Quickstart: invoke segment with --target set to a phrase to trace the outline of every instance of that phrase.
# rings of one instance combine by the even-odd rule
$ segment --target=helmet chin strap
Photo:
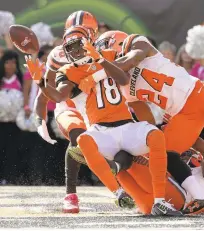
[[[78,60],[74,61],[75,64],[79,65],[83,65],[88,63],[92,63],[93,61],[91,57],[89,56],[85,56],[87,57],[84,57]]]

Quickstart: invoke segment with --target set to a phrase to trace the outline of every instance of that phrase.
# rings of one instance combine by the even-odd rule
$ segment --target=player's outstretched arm
[[[57,85],[57,89],[50,84],[47,80],[49,79],[43,79],[43,69],[45,68],[45,64],[44,63],[40,64],[39,59],[37,59],[33,61],[30,56],[25,56],[26,63],[25,65],[28,69],[32,77],[32,78],[40,88],[43,94],[49,99],[58,103],[66,100],[72,96],[72,91],[75,85],[67,79],[66,75],[60,72],[59,71],[56,75]]]
[[[39,89],[39,91],[34,103],[34,111],[37,117],[42,119],[46,121],[47,111],[47,104],[49,100],[49,98],[45,95],[43,93],[41,89]],[[50,70],[47,70],[44,76],[44,79],[47,79],[50,85],[55,86],[55,79],[56,73]]]
[[[72,96],[72,91],[74,87],[74,83],[71,82],[67,80],[62,81],[58,84],[57,88],[52,87],[48,82],[45,87],[45,82],[43,78],[38,85],[43,93],[44,94],[52,100],[58,103],[65,101]]]
[[[42,119],[45,120],[46,120],[47,114],[47,104],[49,100],[43,93],[41,90],[42,89],[40,89],[36,98],[35,97],[34,107],[34,111],[37,117]]]
[[[99,63],[105,70],[108,74],[110,76],[119,84],[123,86],[124,85],[128,84],[129,79],[128,78],[125,72],[117,66],[110,62],[104,58],[102,56],[98,51],[96,51],[95,47],[88,41],[84,38],[82,39],[83,45],[84,43],[83,49],[87,51],[86,55],[92,57],[92,58],[94,61]]]
[[[135,67],[147,57],[154,55],[156,52],[152,46],[146,42],[142,41],[138,41],[133,44],[130,51],[124,56],[115,60],[114,64],[126,72]]]
[[[111,76],[116,82],[122,86],[127,85],[129,82],[129,78],[127,74],[119,67],[113,63],[112,63],[107,60],[103,58],[101,58],[101,60],[99,62],[101,65],[105,70],[108,74],[108,76]]]
[[[46,141],[51,144],[55,144],[57,141],[50,138],[46,123],[47,113],[47,104],[49,100],[49,98],[43,94],[42,90],[40,89],[39,88],[38,94],[35,100],[34,105],[34,110],[36,117],[36,125],[38,134]],[[45,72],[44,79],[47,79],[52,86],[55,86],[55,72],[49,70]]]

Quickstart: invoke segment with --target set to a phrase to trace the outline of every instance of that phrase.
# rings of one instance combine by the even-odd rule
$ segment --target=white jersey
[[[54,72],[57,72],[57,70],[66,64],[68,64],[69,63],[67,58],[64,52],[63,47],[61,44],[60,46],[56,46],[49,54],[47,58],[46,66],[47,68],[48,69]],[[76,110],[74,105],[69,106],[70,101],[62,101],[64,102],[56,103],[56,107],[54,111],[55,117],[56,119],[57,117],[57,116],[66,111],[72,110]]]
[[[64,52],[63,47],[61,44],[60,46],[56,46],[49,54],[47,58],[46,67],[50,70],[54,72],[57,72],[58,69],[66,64],[68,64],[69,63],[67,58]]]
[[[148,57],[143,60],[138,66],[134,68],[129,71],[130,76],[130,80],[128,85],[121,87],[122,93],[126,98],[128,102],[132,102],[137,100],[148,101],[153,103],[157,105],[164,110],[168,114],[172,116],[176,115],[183,107],[185,105],[186,101],[193,90],[198,79],[188,74],[186,70],[172,62],[166,58],[158,51],[155,56]],[[137,40],[142,41],[149,42],[145,37],[141,36]]]

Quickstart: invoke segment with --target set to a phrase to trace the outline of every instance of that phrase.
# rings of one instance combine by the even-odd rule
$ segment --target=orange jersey
[[[102,80],[96,84],[95,91],[88,95],[82,92],[75,97],[71,99],[74,103],[77,110],[81,113],[84,118],[85,122],[89,125],[102,122],[106,123],[132,119],[132,117],[128,107],[125,99],[122,95],[119,87],[111,77]],[[80,83],[81,79],[85,78],[90,75],[103,68],[100,64],[96,63],[87,64],[76,67],[73,65],[66,65],[62,68],[59,69],[59,71],[66,75],[69,81],[73,82],[77,85]],[[102,54],[107,60],[112,61],[115,59],[115,51],[111,50],[102,51]]]

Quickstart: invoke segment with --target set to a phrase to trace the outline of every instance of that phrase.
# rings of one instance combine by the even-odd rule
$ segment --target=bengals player
[[[78,198],[76,194],[76,187],[78,172],[80,168],[80,164],[74,160],[70,155],[70,153],[77,153],[81,151],[76,147],[77,143],[76,140],[79,134],[80,134],[86,130],[86,126],[83,119],[78,111],[77,111],[73,102],[68,100],[67,102],[63,102],[56,105],[55,113],[55,117],[61,131],[66,138],[70,140],[70,144],[66,152],[65,159],[66,195],[64,199],[63,206],[63,212],[68,213],[78,213],[79,211]],[[46,79],[48,84],[55,87],[55,78],[57,70],[69,62],[66,57],[63,48],[63,44],[54,48],[49,55],[47,61],[46,66],[47,70],[45,76],[44,74],[44,79]],[[98,26],[96,18],[90,13],[85,11],[76,11],[69,16],[66,21],[65,25],[65,29],[77,25],[81,25],[85,26],[88,30],[92,37],[93,41],[97,38],[98,30]],[[39,90],[38,95],[35,100],[35,112],[37,116],[37,125],[40,130],[43,126],[43,135],[41,132],[40,134],[46,141],[50,142],[48,133],[45,133],[46,129],[46,122],[45,124],[47,114],[46,109],[49,98]]]
[[[75,157],[77,153],[80,157],[80,149],[76,147],[76,139],[78,135],[84,132],[86,128],[84,121],[80,114],[75,107],[74,103],[68,99],[67,101],[57,104],[55,111],[56,120],[61,130],[65,137],[71,141],[71,148],[69,145],[65,158],[65,165],[66,187],[67,196],[64,199],[63,212],[77,213],[79,212],[78,199],[76,195],[76,185],[78,172],[80,165],[71,157]],[[58,46],[51,52],[48,58],[47,65],[48,70],[44,78],[47,79],[49,85],[55,87],[52,81],[53,79],[53,73],[55,73],[60,65],[64,65],[68,60],[63,50],[62,46]],[[36,112],[38,116],[39,122],[39,126],[41,126],[42,120],[46,114],[46,104],[49,98],[57,102],[59,102],[50,96],[46,97],[41,90],[36,100]],[[35,75],[34,79],[41,79],[41,72],[42,66],[39,70],[37,65],[36,67],[31,61],[27,60],[28,67],[30,67],[31,76]],[[94,42],[95,38],[90,27],[93,26],[93,31],[98,31],[94,29],[96,25],[95,23],[90,24],[90,20],[85,20],[84,24],[88,26],[87,33],[91,40]],[[126,199],[125,192],[123,196],[123,190],[120,190],[120,194],[118,194],[119,199]],[[86,12],[80,12],[92,19],[95,20],[95,19],[90,13]],[[80,15],[78,13],[74,15]],[[73,20],[73,15],[71,17]],[[35,69],[31,70],[33,68]]]

